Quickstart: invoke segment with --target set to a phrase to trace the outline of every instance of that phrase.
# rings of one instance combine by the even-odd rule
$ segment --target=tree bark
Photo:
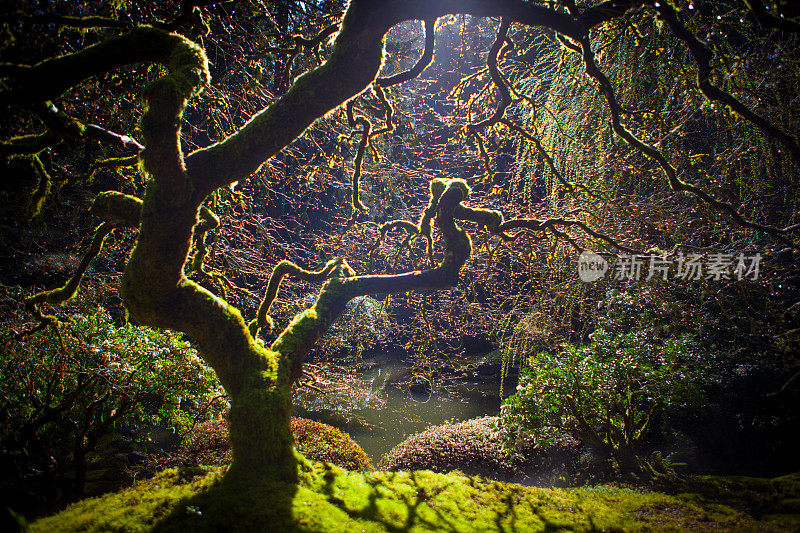
[[[180,142],[180,125],[187,102],[209,82],[208,62],[202,49],[184,37],[145,26],[80,51],[21,70],[17,85],[0,93],[0,103],[24,104],[54,98],[86,78],[120,66],[141,62],[158,62],[170,72],[147,87],[143,96],[141,168],[149,181],[142,203],[121,194],[101,194],[94,212],[113,225],[139,226],[139,236],[122,277],[121,294],[129,312],[140,324],[182,331],[190,335],[202,357],[212,366],[231,398],[231,439],[234,459],[226,480],[233,482],[261,477],[294,482],[302,474],[304,460],[293,451],[290,429],[291,387],[310,348],[342,313],[348,301],[359,295],[441,289],[457,284],[459,271],[471,252],[470,238],[456,223],[455,209],[468,197],[469,189],[463,180],[435,180],[431,183],[435,221],[443,237],[445,259],[433,269],[390,276],[355,276],[349,267],[337,268],[324,285],[314,306],[296,316],[269,348],[254,338],[239,311],[186,277],[184,272],[200,207],[212,190],[246,178],[297,137],[317,119],[363,91],[376,78],[382,63],[384,33],[392,26],[407,19],[433,20],[450,13],[467,13],[477,16],[498,16],[528,25],[547,26],[578,41],[587,33],[582,21],[571,15],[518,0],[350,0],[330,55],[323,64],[299,77],[285,94],[228,138],[184,157]]]

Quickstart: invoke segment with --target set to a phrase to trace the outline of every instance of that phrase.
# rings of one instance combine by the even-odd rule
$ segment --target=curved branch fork
[[[429,225],[431,216],[439,231],[444,250],[443,259],[438,265],[430,269],[390,275],[371,275],[357,276],[345,262],[338,258],[330,261],[318,272],[304,270],[284,260],[276,266],[270,279],[264,301],[259,309],[258,316],[250,325],[252,332],[270,321],[266,314],[277,293],[282,278],[288,274],[305,280],[318,282],[325,279],[315,305],[296,316],[269,348],[289,362],[291,369],[289,377],[291,383],[299,377],[302,360],[328,328],[342,313],[350,300],[360,296],[403,293],[411,291],[439,290],[454,286],[458,283],[460,270],[473,252],[470,236],[457,224],[460,220],[474,222],[485,227],[490,233],[503,236],[505,231],[520,230],[542,232],[559,227],[577,226],[590,235],[624,250],[630,250],[612,239],[593,230],[580,221],[565,219],[536,220],[532,219],[515,219],[504,221],[502,214],[496,210],[473,208],[463,205],[471,193],[467,183],[461,179],[436,179],[431,182],[431,200],[418,226],[408,222],[402,226],[397,220],[387,224],[392,227],[402,227],[409,231],[419,231],[420,226]]]
[[[432,182],[431,189],[439,196],[436,209],[435,223],[441,233],[444,250],[444,259],[435,268],[392,275],[374,275],[356,276],[347,264],[339,259],[331,261],[319,272],[302,271],[292,264],[279,263],[272,275],[264,302],[261,307],[256,324],[261,323],[262,310],[273,298],[281,277],[286,273],[299,274],[302,279],[327,276],[314,306],[296,316],[290,324],[271,345],[270,349],[290,361],[292,381],[300,376],[300,366],[304,357],[328,328],[342,313],[351,299],[366,295],[402,293],[415,290],[437,290],[457,285],[460,270],[471,254],[472,250],[471,240],[466,232],[456,224],[454,214],[464,200],[468,198],[470,191],[465,181],[460,179],[447,180],[437,179]]]

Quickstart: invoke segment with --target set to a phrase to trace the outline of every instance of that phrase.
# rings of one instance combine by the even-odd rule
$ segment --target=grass
[[[439,474],[428,471],[404,472],[349,472],[328,463],[314,462],[310,480],[301,484],[265,483],[233,488],[222,482],[224,468],[169,469],[124,491],[75,503],[59,514],[32,523],[30,531],[299,531],[341,532],[360,531],[546,531],[563,530],[586,531],[795,531],[800,529],[797,500],[800,474],[771,480],[747,478],[698,478],[675,495],[609,486],[568,489],[546,489],[492,481],[455,472]]]

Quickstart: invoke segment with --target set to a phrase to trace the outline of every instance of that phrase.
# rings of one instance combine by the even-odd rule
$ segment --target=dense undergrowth
[[[71,501],[117,489],[127,482],[125,470],[155,453],[176,447],[195,425],[219,415],[224,406],[224,394],[213,371],[197,357],[197,353],[180,334],[127,324],[120,325],[102,308],[95,308],[52,327],[18,337],[17,333],[30,328],[17,311],[2,315],[0,341],[0,493],[4,508],[0,516],[0,529],[7,525],[6,507],[29,517],[55,512]],[[5,306],[20,294],[18,289],[5,287],[1,291]]]
[[[491,481],[454,472],[442,475],[428,471],[351,473],[329,464],[313,462],[309,480],[297,485],[274,482],[231,488],[222,482],[223,468],[170,469],[121,492],[78,502],[59,514],[33,523],[29,531],[327,531],[547,531],[564,529],[582,531],[686,531],[707,530],[736,531],[788,531],[800,528],[800,476],[794,475],[773,479],[700,477],[677,487],[674,495],[607,485],[569,489],[545,489]]]
[[[637,291],[610,290],[600,302],[594,329],[583,342],[567,343],[534,352],[517,345],[521,369],[517,391],[503,402],[498,424],[504,447],[528,455],[530,449],[546,449],[567,436],[593,452],[603,479],[644,479],[676,468],[685,473],[742,474],[770,477],[797,470],[797,420],[798,390],[790,384],[795,371],[781,363],[780,339],[763,338],[763,328],[753,319],[740,328],[719,317],[719,309],[711,309],[674,298],[674,293],[663,294],[656,286]],[[741,328],[754,332],[749,337],[739,338]],[[542,334],[528,331],[530,338]]]

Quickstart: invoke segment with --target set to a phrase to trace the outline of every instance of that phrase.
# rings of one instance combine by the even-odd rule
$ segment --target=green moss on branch
[[[345,269],[345,273],[349,268],[342,258],[334,258],[326,263],[323,268],[317,271],[306,270],[287,260],[283,260],[275,266],[268,282],[264,297],[258,309],[256,317],[249,324],[249,329],[252,336],[256,336],[260,328],[267,327],[271,330],[274,326],[274,321],[269,315],[269,310],[276,296],[284,277],[290,275],[302,280],[314,283],[319,283],[330,277],[335,270]],[[353,275],[351,268],[349,272]]]
[[[116,227],[126,227],[135,228],[139,226],[143,201],[135,196],[125,194],[115,191],[106,191],[100,193],[96,198],[92,207],[92,214],[104,221]]]
[[[62,286],[50,290],[39,292],[26,299],[25,304],[27,309],[43,323],[55,323],[55,317],[42,314],[38,306],[43,303],[59,305],[74,297],[87,270],[93,259],[97,257],[101,251],[105,239],[114,228],[112,225],[104,222],[96,229],[90,245],[81,262],[72,277]]]
[[[203,205],[200,210],[200,219],[194,228],[194,239],[195,253],[192,259],[189,271],[198,273],[205,276],[209,276],[204,267],[204,262],[207,255],[207,248],[205,243],[205,239],[208,232],[220,226],[220,220],[216,214]]]
[[[36,134],[24,135],[13,137],[6,141],[0,142],[0,158],[6,158],[14,156],[35,155],[52,146],[56,145],[61,141],[61,137],[49,131],[41,134]]]
[[[27,214],[29,218],[33,218],[39,215],[45,200],[50,192],[52,184],[52,178],[46,170],[39,157],[35,155],[31,159],[31,164],[39,177],[39,181],[36,187],[28,201],[27,208]]]
[[[173,34],[148,26],[141,26],[76,52],[45,60],[30,67],[18,71],[11,81],[9,90],[0,91],[0,103],[32,104],[55,99],[68,89],[92,76],[102,74],[122,66],[138,63],[159,62],[171,68],[176,65],[173,51],[191,41],[179,35]]]

